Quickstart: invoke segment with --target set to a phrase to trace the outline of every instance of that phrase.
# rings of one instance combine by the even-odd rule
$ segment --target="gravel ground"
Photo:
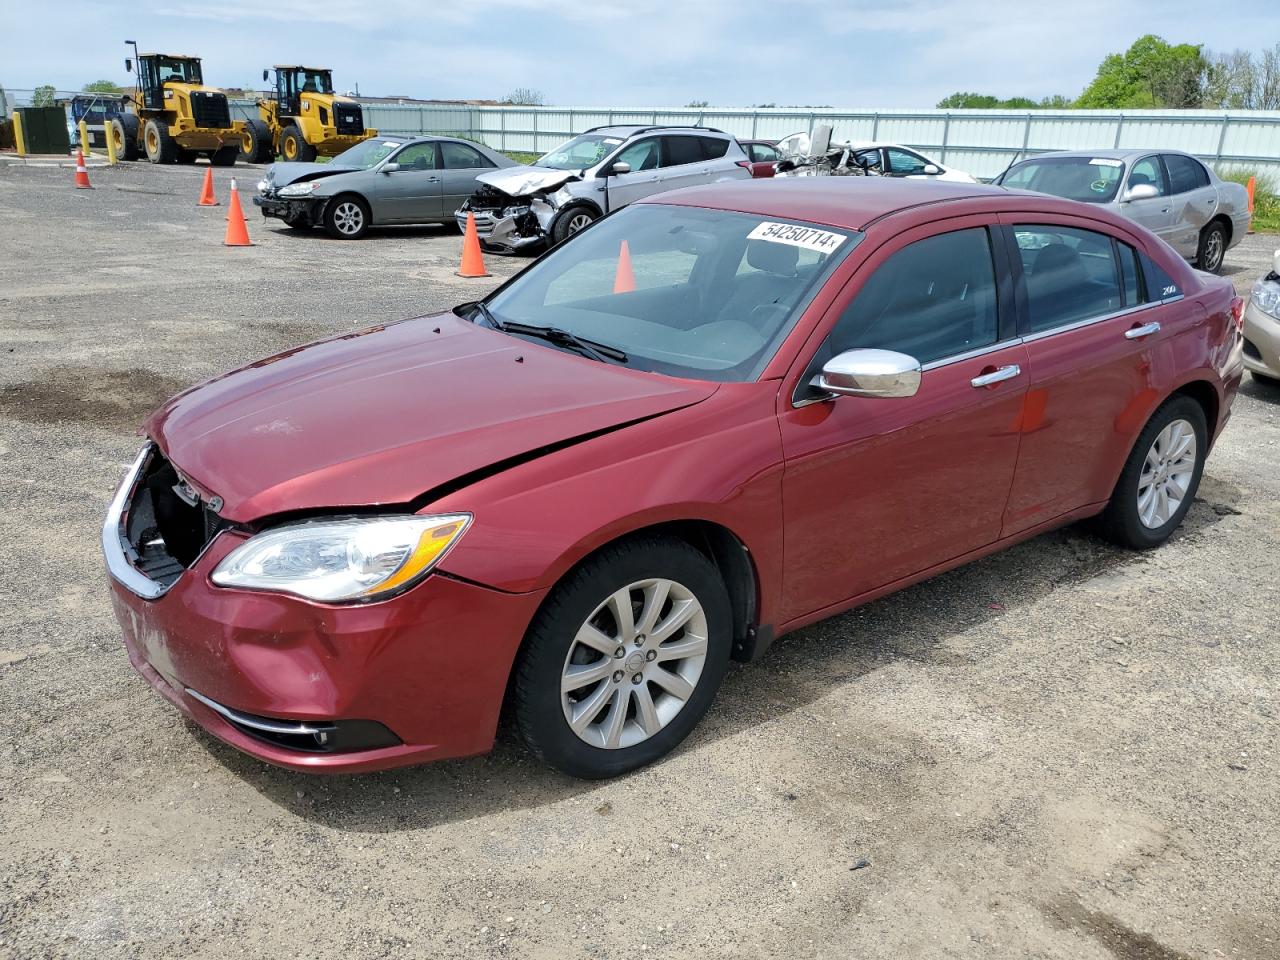
[[[702,957],[1255,958],[1280,958],[1277,827],[1280,559],[1280,394],[1247,379],[1184,529],[1159,552],[1119,552],[1077,529],[1062,530],[781,640],[760,664],[734,668],[709,718],[666,763],[608,783],[578,783],[544,769],[506,732],[492,756],[357,778],[312,779],[249,761],[186,723],[130,670],[108,607],[97,539],[105,503],[139,442],[134,430],[147,410],[180,388],[245,361],[328,334],[467,300],[522,264],[490,256],[491,282],[455,278],[460,239],[450,228],[393,229],[353,244],[294,234],[250,216],[251,250],[221,247],[224,209],[195,207],[202,170],[131,165],[91,171],[96,191],[74,192],[68,169],[0,166],[0,629],[0,956],[9,957]],[[1264,268],[1276,237],[1252,237],[1228,255],[1228,271],[1243,291]]]

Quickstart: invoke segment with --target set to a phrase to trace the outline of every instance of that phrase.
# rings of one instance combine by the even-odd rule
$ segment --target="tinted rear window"
[[[727,139],[711,137],[702,137],[698,138],[700,142],[703,154],[703,158],[708,160],[721,158],[725,156],[729,143]]]
[[[701,162],[704,158],[699,142],[701,138],[690,136],[666,136],[662,138],[664,152],[662,166],[674,166]]]
[[[1202,164],[1192,158],[1176,154],[1167,154],[1164,159],[1169,173],[1170,185],[1170,192],[1176,194],[1190,191],[1208,185],[1209,181],[1207,172]]]

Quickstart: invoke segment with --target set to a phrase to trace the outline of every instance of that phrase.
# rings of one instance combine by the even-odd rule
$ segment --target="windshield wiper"
[[[550,326],[531,325],[517,322],[500,322],[499,329],[505,332],[540,338],[556,345],[569,347],[590,358],[602,362],[614,362],[624,364],[628,362],[628,355],[618,348],[583,338],[561,328]],[[485,309],[486,316],[493,316]]]
[[[488,325],[497,330],[505,330],[504,324],[496,318],[487,306],[483,301],[476,301],[473,305],[477,313],[481,315]]]

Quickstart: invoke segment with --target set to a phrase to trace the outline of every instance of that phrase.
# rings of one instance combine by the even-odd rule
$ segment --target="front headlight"
[[[462,535],[472,519],[469,513],[437,516],[402,515],[299,522],[278,527],[256,535],[226,556],[212,574],[211,581],[220,586],[288,593],[323,602],[369,601],[384,598],[409,587],[427,574]]]
[[[1260,279],[1254,285],[1251,292],[1251,301],[1260,310],[1276,319],[1280,319],[1280,282],[1264,279]]]
[[[278,195],[284,197],[300,197],[310,195],[316,188],[316,183],[312,181],[302,183],[286,185],[278,190]]]
[[[257,183],[258,192],[263,194],[267,193],[270,187],[271,183],[269,180],[264,178]]]

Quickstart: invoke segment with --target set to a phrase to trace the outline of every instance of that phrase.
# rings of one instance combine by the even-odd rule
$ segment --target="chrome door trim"
[[[1046,337],[1083,328],[1095,324],[1105,322],[1178,301],[1184,299],[1184,295],[1179,294],[1175,296],[1156,301],[1151,301],[1099,316],[1077,321],[1047,330],[1028,334],[1022,338],[1026,342],[1030,343]]]
[[[1024,338],[1020,337],[1011,338],[996,343],[933,361],[922,365],[922,372],[943,367],[1003,350],[1023,343]]]

